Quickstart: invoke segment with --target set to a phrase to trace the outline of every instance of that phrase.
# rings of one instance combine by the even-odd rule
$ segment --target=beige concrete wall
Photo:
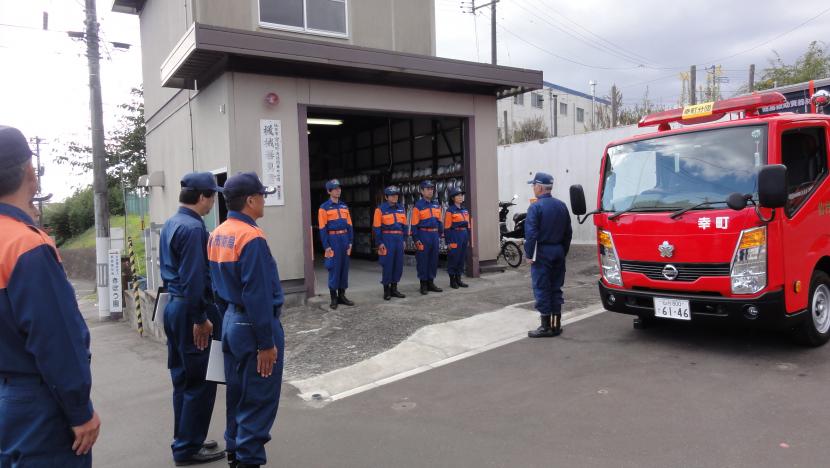
[[[266,207],[265,218],[259,223],[267,233],[272,251],[280,266],[281,280],[302,278],[304,257],[302,252],[303,230],[311,227],[302,225],[301,198],[308,195],[301,191],[297,105],[304,104],[315,107],[326,107],[440,115],[475,116],[476,165],[479,206],[477,233],[480,245],[479,260],[492,260],[498,253],[497,203],[497,191],[486,189],[497,185],[495,97],[448,93],[411,89],[233,73],[232,78],[231,144],[230,149],[229,173],[252,170],[261,173],[259,119],[277,119],[281,121],[284,138],[283,146],[286,180],[285,195],[286,205],[281,207]],[[276,92],[280,97],[279,105],[273,107],[267,106],[263,99],[268,92]]]
[[[178,90],[169,88],[162,88],[160,84],[160,68],[162,63],[185,33],[192,22],[192,17],[190,7],[190,1],[148,0],[140,15],[140,27],[142,55],[142,67],[145,109],[145,115],[149,118],[155,114]]]
[[[148,172],[150,174],[159,171],[164,171],[164,187],[155,187],[150,190],[150,220],[155,223],[162,223],[178,209],[179,182],[182,175],[192,170],[193,164],[190,147],[190,123],[187,105],[172,115],[161,125],[148,132],[146,139]]]
[[[253,30],[295,37],[343,43],[366,47],[430,55],[435,55],[435,13],[433,0],[348,0],[348,10],[349,34],[347,38],[305,33],[298,33],[259,26],[259,0],[192,0],[194,4],[196,20],[200,23],[246,30]]]

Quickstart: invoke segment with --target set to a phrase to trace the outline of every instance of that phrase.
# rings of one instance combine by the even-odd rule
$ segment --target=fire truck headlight
[[[733,294],[753,294],[765,289],[767,282],[767,251],[766,230],[765,226],[742,231],[741,236],[737,245],[731,267],[731,289]]]
[[[611,234],[608,231],[598,230],[598,245],[601,262],[602,275],[609,284],[619,286],[623,285],[620,265]]]

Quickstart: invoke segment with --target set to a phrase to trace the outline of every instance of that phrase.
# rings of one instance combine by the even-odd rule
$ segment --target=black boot
[[[463,288],[467,288],[469,285],[463,282],[461,278],[462,278],[462,275],[456,275],[456,283],[459,287]]]
[[[420,281],[420,292],[422,295],[426,295],[428,292],[428,287],[427,285],[428,283],[429,282],[421,280],[423,281]]]
[[[337,309],[338,305],[338,294],[337,290],[333,289],[330,289],[330,294],[331,298],[330,307],[332,309]]]
[[[228,464],[230,468],[238,468],[239,464],[235,456],[235,452],[228,452],[227,455]]]
[[[458,289],[459,287],[456,280],[456,276],[454,275],[449,275],[450,279],[450,287],[453,289]]]
[[[433,280],[429,280],[427,286],[428,291],[433,292],[441,292],[444,290],[442,289],[437,287],[435,284]]]
[[[554,335],[552,336],[558,336],[562,334],[563,330],[561,323],[561,314],[552,314],[551,317],[551,328]]]
[[[392,297],[399,298],[405,298],[406,296],[398,291],[397,287],[397,283],[391,283],[391,293]]]
[[[240,468],[260,468],[261,466],[262,465],[244,464],[238,464],[237,467]]]
[[[384,288],[384,292],[383,299],[387,301],[391,299],[392,295],[391,290],[391,286],[388,284],[384,284],[383,287]]]
[[[551,337],[555,336],[553,331],[551,328],[551,315],[541,315],[540,326],[536,330],[528,331],[528,337],[532,338]]]
[[[346,289],[339,289],[338,292],[338,303],[341,304],[348,306],[355,306],[354,302],[353,302],[346,298],[345,293]]]

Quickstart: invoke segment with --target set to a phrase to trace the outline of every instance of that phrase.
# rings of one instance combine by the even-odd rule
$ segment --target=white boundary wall
[[[517,205],[511,209],[508,219],[508,225],[512,224],[512,215],[519,212],[525,212],[533,195],[527,183],[537,171],[546,172],[554,176],[553,195],[566,203],[570,211],[569,187],[574,184],[581,184],[585,191],[587,207],[589,211],[595,208],[599,177],[600,163],[606,145],[612,141],[654,131],[654,127],[641,129],[634,126],[628,126],[576,135],[502,146],[498,146],[498,160],[499,200],[510,200],[514,194],[518,194]],[[595,242],[595,229],[590,219],[583,225],[578,224],[575,216],[571,215],[574,229],[573,243],[590,244]]]

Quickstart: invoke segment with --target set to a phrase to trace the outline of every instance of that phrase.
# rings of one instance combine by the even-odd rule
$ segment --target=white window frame
[[[539,109],[543,109],[544,108],[544,104],[543,95],[540,93],[531,93],[531,107]]]
[[[320,30],[306,27],[308,23],[307,12],[307,0],[302,0],[303,4],[303,17],[304,27],[299,27],[274,23],[266,22],[261,19],[261,2],[264,0],[257,0],[257,11],[258,23],[261,28],[300,33],[328,37],[350,39],[349,14],[349,0],[331,0],[333,1],[343,3],[345,8],[345,20],[346,32],[342,33],[331,31]]]
[[[569,115],[568,114],[568,103],[563,102],[559,102],[559,108],[558,110],[560,115],[565,116]],[[563,110],[564,107],[564,112]]]
[[[576,108],[576,116],[575,114],[576,120],[577,122],[584,123],[585,119],[585,110],[581,108],[577,107]],[[580,120],[580,111],[582,111],[582,117]]]
[[[513,104],[515,105],[519,105],[524,106],[524,95],[525,94],[521,93],[513,96]]]

